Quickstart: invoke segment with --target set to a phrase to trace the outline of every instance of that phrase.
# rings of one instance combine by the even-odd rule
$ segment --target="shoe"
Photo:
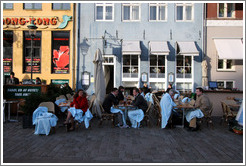
[[[186,130],[189,131],[193,131],[191,132],[196,131],[198,130],[198,128],[190,127]]]
[[[70,122],[65,121],[63,124],[66,125]]]
[[[72,127],[68,129],[70,130],[68,131],[72,131],[76,128]]]
[[[131,128],[127,125],[123,125],[121,126],[119,127],[121,128]]]

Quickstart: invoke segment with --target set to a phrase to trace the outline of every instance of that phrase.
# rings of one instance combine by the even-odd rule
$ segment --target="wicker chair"
[[[100,103],[99,105],[102,113],[100,121],[99,126],[101,126],[104,120],[111,120],[112,124],[112,127],[114,127],[114,122],[115,116],[112,112],[112,114],[106,112]]]
[[[144,120],[146,120],[147,124],[147,126],[150,126],[150,119],[149,121],[150,117],[149,119],[149,114],[152,104],[151,102],[148,102],[148,107],[146,111],[144,116]]]

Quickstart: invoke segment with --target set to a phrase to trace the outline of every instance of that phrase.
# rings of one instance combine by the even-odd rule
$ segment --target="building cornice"
[[[207,20],[206,22],[206,26],[243,26],[243,20]]]

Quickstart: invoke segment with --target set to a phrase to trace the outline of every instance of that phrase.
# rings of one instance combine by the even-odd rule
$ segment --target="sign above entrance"
[[[38,26],[38,28],[44,29],[47,28],[58,29],[62,29],[66,27],[68,23],[68,21],[70,21],[72,20],[72,16],[63,15],[62,19],[64,20],[61,22],[59,17],[55,16],[39,17],[3,17],[3,28],[17,28],[26,27],[28,23],[30,24],[32,20],[34,20],[34,24]]]

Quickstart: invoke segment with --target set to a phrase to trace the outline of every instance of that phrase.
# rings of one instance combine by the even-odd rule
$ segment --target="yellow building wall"
[[[58,25],[63,21],[62,17],[65,15],[72,16],[72,20],[68,22],[67,26],[63,29],[54,29],[50,28],[44,29],[38,28],[37,31],[41,31],[41,73],[33,73],[33,79],[39,76],[42,81],[42,79],[46,80],[46,84],[50,84],[51,79],[63,79],[61,80],[67,79],[69,80],[69,84],[74,90],[76,81],[75,78],[76,73],[75,72],[76,57],[75,46],[74,47],[75,42],[73,42],[74,38],[74,34],[75,16],[74,5],[76,4],[70,3],[70,10],[52,10],[52,3],[42,3],[42,9],[38,10],[23,10],[23,3],[13,3],[13,9],[3,9],[3,17],[8,17],[12,18],[14,17],[18,18],[23,17],[29,17],[33,16],[35,18],[39,18],[57,16],[59,19]],[[52,31],[70,31],[70,46],[69,44],[70,52],[69,74],[55,74],[51,73],[52,53]],[[6,28],[3,28],[3,30],[9,30],[13,31],[13,56],[12,71],[15,72],[15,76],[21,81],[24,79],[31,79],[31,73],[23,73],[23,31],[28,31],[27,25],[31,24],[26,22],[25,26],[21,26],[16,28],[10,26]],[[36,24],[36,26],[40,26]]]

